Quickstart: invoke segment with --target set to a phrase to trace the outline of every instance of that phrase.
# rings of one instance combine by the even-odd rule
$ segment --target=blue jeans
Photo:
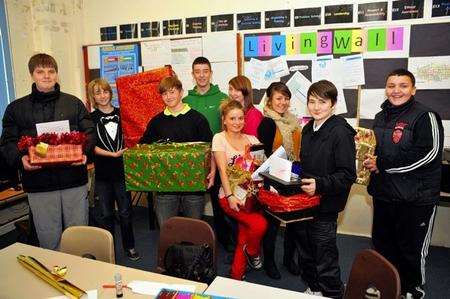
[[[203,193],[157,193],[155,200],[155,208],[156,214],[160,228],[164,222],[168,219],[174,216],[177,216],[181,209],[184,216],[191,218],[200,219],[204,213],[205,201],[205,197]]]
[[[134,234],[132,224],[132,215],[131,198],[130,194],[126,192],[125,183],[123,180],[112,181],[104,180],[96,180],[95,184],[96,192],[99,198],[100,216],[100,224],[114,236],[115,231],[114,216],[114,200],[117,204],[122,238],[122,243],[124,250],[130,249],[135,247]]]

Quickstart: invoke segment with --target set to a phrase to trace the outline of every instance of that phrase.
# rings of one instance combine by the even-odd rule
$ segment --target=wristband
[[[234,195],[232,194],[230,194],[224,197],[227,199],[228,199],[232,196]]]

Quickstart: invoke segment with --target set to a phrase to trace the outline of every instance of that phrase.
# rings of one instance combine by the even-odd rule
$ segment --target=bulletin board
[[[212,81],[213,84],[218,84],[220,89],[224,91],[228,90],[228,80],[237,74],[237,51],[236,42],[237,40],[235,32],[218,32],[213,34],[207,34],[186,38],[177,38],[155,39],[142,40],[134,42],[90,45],[83,46],[84,67],[85,81],[86,86],[92,80],[101,76],[102,71],[101,50],[110,47],[121,47],[129,45],[135,45],[138,50],[137,60],[138,72],[149,70],[167,65],[171,65],[173,69],[183,84],[184,94],[194,87],[195,83],[192,78],[192,63],[195,58],[199,56],[204,56],[210,60],[213,72]]]
[[[443,121],[445,137],[445,145],[450,147],[450,33],[450,22],[427,24],[408,24],[382,25],[375,27],[345,28],[329,29],[321,28],[315,31],[300,28],[294,32],[278,32],[249,33],[242,36],[242,50],[240,56],[243,61],[243,73],[250,77],[253,67],[251,59],[267,62],[277,58],[285,61],[289,70],[284,76],[267,81],[265,86],[254,90],[254,102],[263,106],[262,100],[267,86],[273,81],[288,82],[298,71],[305,78],[311,82],[314,76],[314,69],[318,58],[329,54],[321,53],[317,41],[324,32],[330,32],[335,38],[338,31],[354,31],[361,30],[366,39],[361,50],[355,52],[351,50],[347,53],[342,53],[333,48],[331,52],[334,60],[338,60],[343,57],[360,53],[363,59],[364,84],[357,86],[344,86],[342,90],[345,100],[346,112],[340,114],[352,124],[371,128],[375,114],[381,110],[380,106],[385,99],[384,91],[385,83],[385,76],[394,69],[405,68],[411,71],[415,75],[417,88],[416,99],[439,113]],[[274,49],[276,36],[284,36],[287,40],[292,34],[300,36],[298,43],[305,41],[301,39],[302,33],[314,33],[317,42],[311,53],[289,55],[289,49],[284,49],[286,55],[272,55],[280,48],[279,44]],[[384,40],[379,49],[374,48],[374,35],[370,41],[367,36],[378,32],[382,34],[376,37]],[[395,33],[401,33],[401,45],[394,45],[390,39],[394,30],[400,30]],[[271,49],[263,48],[264,39],[268,36],[272,36]],[[249,55],[249,42],[253,38],[259,39],[252,49],[254,53]],[[333,77],[346,77],[353,70],[345,69],[340,73]],[[333,38],[333,42],[341,40]],[[368,51],[368,47],[372,47],[372,51]],[[335,47],[335,43],[330,46]]]

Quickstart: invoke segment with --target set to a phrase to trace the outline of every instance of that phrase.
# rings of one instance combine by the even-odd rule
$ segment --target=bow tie
[[[115,115],[114,116],[110,116],[102,117],[100,118],[100,122],[104,125],[108,124],[110,122],[118,123],[119,121],[119,116]]]

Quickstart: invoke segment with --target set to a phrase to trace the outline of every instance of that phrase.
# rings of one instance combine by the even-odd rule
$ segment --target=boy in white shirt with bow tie
[[[125,150],[124,143],[120,121],[120,113],[118,108],[113,106],[111,102],[112,95],[112,91],[110,86],[106,80],[100,78],[90,82],[88,86],[88,93],[91,104],[96,110],[91,113],[95,126],[97,141],[95,148],[94,165],[95,163],[95,181],[96,193],[98,196],[101,215],[101,224],[114,235],[114,200],[117,204],[121,231],[123,249],[130,260],[137,260],[140,258],[139,254],[135,249],[135,243],[132,222],[132,208],[130,195],[126,191],[122,156]]]

